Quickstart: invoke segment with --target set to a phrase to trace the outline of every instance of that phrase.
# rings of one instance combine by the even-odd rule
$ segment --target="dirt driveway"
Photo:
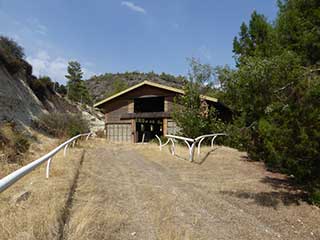
[[[160,152],[156,145],[112,145],[104,143],[96,143],[94,147],[87,150],[80,173],[75,194],[73,200],[69,221],[65,229],[64,239],[181,239],[320,239],[320,213],[319,208],[306,204],[303,200],[303,194],[289,185],[287,180],[282,176],[265,171],[261,164],[246,161],[244,154],[232,149],[224,147],[218,147],[213,150],[203,148],[203,155],[193,164],[179,158],[171,156],[167,148]],[[186,150],[178,147],[178,155],[185,157]]]

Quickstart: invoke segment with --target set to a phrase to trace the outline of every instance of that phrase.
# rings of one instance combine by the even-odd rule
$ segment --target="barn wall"
[[[150,86],[144,86],[133,90],[125,94],[114,99],[103,105],[103,109],[105,113],[105,117],[106,123],[130,123],[130,120],[121,120],[121,115],[125,113],[134,113],[134,104],[133,99],[144,96],[161,96],[165,97],[165,111],[172,111],[173,99],[177,94],[173,92],[166,90]]]
[[[136,127],[135,119],[121,119],[121,115],[129,113],[134,113],[134,99],[136,98],[149,96],[150,97],[155,96],[164,97],[165,100],[164,105],[164,112],[173,112],[174,98],[180,94],[174,92],[159,88],[145,85],[113,99],[101,106],[105,114],[106,127],[107,133],[110,141],[135,142],[137,137],[135,133]],[[163,134],[177,134],[180,130],[177,126],[173,119],[169,118],[163,118]],[[230,121],[232,114],[230,110],[220,103],[209,103],[209,107],[215,107],[219,112],[221,118],[225,121]]]
[[[115,101],[108,103],[104,109],[106,113],[105,112],[105,117],[106,123],[130,123],[130,120],[121,120],[121,115],[129,112],[129,109],[130,101],[124,99],[120,99],[117,101]]]

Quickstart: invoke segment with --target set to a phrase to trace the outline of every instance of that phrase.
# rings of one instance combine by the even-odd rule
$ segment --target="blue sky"
[[[228,64],[234,66],[232,47],[232,41],[239,31],[240,25],[243,21],[247,22],[253,10],[265,14],[270,21],[275,19],[277,12],[276,0],[160,0],[130,0],[126,1],[116,0],[0,0],[0,34],[13,38],[25,48],[27,59],[33,66],[35,75],[48,75],[54,80],[64,83],[67,63],[70,60],[78,60],[82,65],[86,77],[96,74],[108,72],[145,71],[165,72],[176,75],[187,73],[188,65],[186,59],[190,57],[195,57],[214,66]]]

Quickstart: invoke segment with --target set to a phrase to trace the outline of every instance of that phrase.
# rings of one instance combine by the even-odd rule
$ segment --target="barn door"
[[[124,124],[108,124],[107,127],[107,138],[110,142],[129,143],[131,142],[131,124],[126,124],[126,123]]]

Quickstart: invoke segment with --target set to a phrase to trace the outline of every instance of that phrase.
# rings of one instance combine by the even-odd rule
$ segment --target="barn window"
[[[134,111],[135,113],[148,112],[163,112],[164,110],[164,97],[144,97],[142,98],[138,98],[134,99]]]

